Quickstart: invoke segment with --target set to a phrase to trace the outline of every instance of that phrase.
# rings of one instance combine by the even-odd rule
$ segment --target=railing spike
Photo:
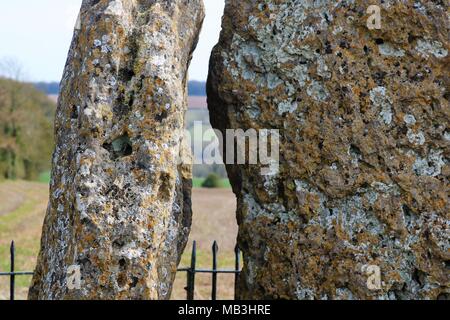
[[[191,301],[194,300],[195,296],[195,283],[196,263],[196,245],[197,245],[196,241],[193,241],[191,257],[191,264],[190,268],[187,272],[187,289],[186,287],[187,293],[187,300]]]
[[[212,281],[212,294],[211,296],[213,301],[217,300],[217,268],[218,270],[217,263],[217,253],[219,248],[217,242],[218,241],[214,241],[212,248],[213,258],[213,262]]]
[[[239,279],[240,273],[240,256],[241,254],[240,249],[238,244],[236,244],[235,248],[234,252],[235,250],[235,300],[239,299],[238,298],[237,294],[238,290]]]
[[[12,302],[15,298],[15,272],[14,274],[15,268],[15,245],[14,241],[12,241],[10,247],[10,273],[11,271],[10,278],[10,299]]]

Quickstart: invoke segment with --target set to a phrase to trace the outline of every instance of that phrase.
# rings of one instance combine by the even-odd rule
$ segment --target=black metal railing
[[[15,282],[16,276],[20,276],[33,275],[33,272],[27,272],[29,271],[21,272],[15,271],[15,246],[14,241],[12,241],[10,247],[10,271],[8,272],[0,272],[0,276],[9,276],[10,278],[10,300],[14,300],[15,298]]]
[[[241,272],[240,261],[241,252],[238,246],[235,247],[235,269],[218,269],[217,257],[219,248],[217,243],[215,240],[212,247],[212,269],[197,269],[196,262],[197,264],[197,244],[195,240],[193,243],[191,257],[191,263],[190,267],[183,268],[179,268],[177,272],[186,272],[187,276],[187,285],[185,289],[187,293],[187,300],[194,300],[195,296],[195,284],[196,274],[212,274],[211,300],[217,300],[217,290],[218,274],[235,274],[235,288],[239,281],[239,277]],[[17,276],[32,276],[34,272],[28,271],[15,271],[15,244],[12,240],[10,247],[10,272],[0,272],[0,276],[10,276],[10,300],[15,300],[15,281]]]
[[[185,289],[187,292],[187,300],[194,300],[195,286],[195,278],[197,273],[203,274],[208,273],[212,274],[212,281],[211,300],[217,300],[217,274],[235,274],[235,287],[237,285],[241,271],[240,268],[240,250],[238,246],[235,247],[235,270],[230,269],[228,270],[224,269],[220,270],[218,269],[217,264],[218,245],[215,240],[212,247],[212,270],[204,269],[196,269],[196,259],[197,255],[196,246],[196,241],[194,241],[193,244],[191,256],[191,266],[188,268],[182,268],[178,269],[178,272],[187,272],[187,286]]]

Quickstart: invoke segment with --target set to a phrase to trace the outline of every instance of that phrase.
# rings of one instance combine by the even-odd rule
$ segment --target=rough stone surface
[[[169,299],[177,265],[186,243],[191,221],[190,191],[191,187],[191,169],[177,160],[189,156],[189,151],[183,146],[183,133],[187,96],[187,70],[198,36],[204,14],[202,0],[147,1],[131,0],[84,0],[62,81],[62,88],[56,118],[56,149],[54,153],[50,202],[43,230],[41,250],[29,297],[35,299]],[[67,285],[67,271],[70,266],[79,266],[81,270],[81,289],[70,290]]]
[[[228,0],[226,6],[221,38],[212,55],[208,85],[208,98],[213,126],[222,130],[226,128],[279,128],[281,139],[280,173],[262,177],[259,166],[229,166],[228,170],[238,199],[239,244],[244,253],[245,267],[239,289],[239,298],[332,299],[446,299],[449,294],[450,223],[449,218],[449,82],[449,9],[447,1],[383,1],[381,5],[382,30],[369,30],[367,25],[369,1],[275,0]],[[372,290],[367,286],[368,276],[363,270],[365,265],[379,266],[381,273],[381,290]]]

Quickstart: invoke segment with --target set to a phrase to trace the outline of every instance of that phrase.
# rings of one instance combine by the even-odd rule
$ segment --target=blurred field
[[[44,183],[36,183],[20,181],[9,181],[0,183],[0,271],[8,271],[10,266],[9,261],[9,249],[10,241],[14,239],[16,244],[16,270],[23,271],[33,270],[39,248],[41,230],[48,199],[48,186]],[[197,264],[199,268],[212,268],[212,258],[211,249],[213,241],[217,240],[219,244],[219,268],[234,268],[234,250],[237,234],[237,227],[235,217],[236,200],[230,189],[197,189],[193,190],[193,207],[194,213],[193,226],[188,246],[182,260],[180,267],[190,266],[190,255],[193,239],[197,240]],[[218,299],[233,299],[234,289],[234,275],[218,275]],[[211,289],[211,275],[196,275],[196,300],[210,299]],[[185,299],[186,273],[181,273],[177,275],[172,299]],[[16,299],[26,299],[30,277],[16,277],[17,288],[16,293]],[[0,277],[0,300],[7,299],[9,294],[9,277]],[[41,177],[44,182],[46,177]]]
[[[4,182],[0,184],[0,270],[4,271],[8,271],[10,266],[9,259],[9,249],[10,241],[14,239],[16,243],[16,269],[22,271],[29,271],[34,269],[40,239],[41,229],[47,204],[48,194],[47,184],[16,181],[17,182]],[[31,277],[27,276],[15,278],[17,286],[16,295],[17,299],[22,299],[26,297]],[[0,299],[7,299],[9,290],[9,277],[0,277]]]

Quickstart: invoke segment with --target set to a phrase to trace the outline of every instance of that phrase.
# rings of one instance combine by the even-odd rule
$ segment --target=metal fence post
[[[217,300],[217,259],[218,245],[216,241],[215,240],[212,247],[213,261],[212,280],[212,294],[211,296],[213,301]]]
[[[238,245],[236,245],[235,250],[235,290],[235,300],[239,299],[238,298],[238,293],[237,295],[238,289],[239,280],[240,272],[240,250]]]
[[[13,301],[15,297],[15,275],[14,271],[15,267],[14,265],[15,255],[15,250],[14,241],[11,242],[10,251],[10,273],[11,271],[10,278],[10,300]]]
[[[191,260],[191,264],[189,268],[179,268],[178,272],[187,272],[187,285],[185,289],[187,292],[187,300],[190,301],[195,300],[195,281],[196,273],[212,274],[212,289],[211,296],[212,300],[217,300],[217,290],[218,274],[235,274],[235,300],[238,297],[237,290],[239,280],[241,271],[240,272],[241,264],[241,252],[238,246],[235,247],[235,269],[218,270],[218,251],[219,249],[217,241],[214,241],[212,248],[212,270],[204,269],[197,269],[196,262],[197,246],[197,242],[193,241]],[[15,282],[16,276],[24,276],[33,275],[34,271],[15,271],[15,243],[13,240],[10,245],[10,272],[4,272],[0,271],[0,276],[10,276],[10,300],[15,300]]]
[[[191,264],[190,268],[187,272],[187,289],[186,287],[187,293],[187,300],[191,301],[194,300],[195,296],[195,282],[196,262],[196,241],[194,241],[193,244],[191,258]]]

